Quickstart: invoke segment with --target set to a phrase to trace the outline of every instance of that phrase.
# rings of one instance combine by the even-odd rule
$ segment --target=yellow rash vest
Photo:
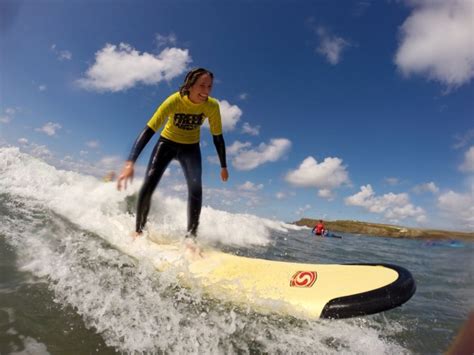
[[[218,101],[210,96],[206,102],[198,104],[191,102],[187,96],[181,97],[179,91],[168,97],[158,108],[147,124],[155,133],[162,125],[166,121],[165,126],[161,133],[161,136],[175,142],[185,144],[192,144],[200,142],[200,129],[206,118],[209,120],[211,134],[215,136],[222,134],[222,123]]]

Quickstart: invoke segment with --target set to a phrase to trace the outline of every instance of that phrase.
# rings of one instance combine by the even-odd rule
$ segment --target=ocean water
[[[426,246],[422,241],[343,234],[343,239],[318,239],[311,236],[309,229],[244,214],[233,214],[207,207],[203,208],[200,231],[200,242],[229,252],[260,258],[317,263],[390,263],[403,266],[411,271],[417,282],[417,292],[406,304],[396,309],[370,316],[339,320],[313,320],[256,313],[251,310],[206,298],[199,289],[183,289],[176,281],[176,270],[157,273],[151,265],[149,251],[127,238],[134,225],[133,206],[139,183],[135,182],[127,194],[117,192],[113,183],[105,183],[89,176],[59,170],[13,148],[0,148],[0,354],[35,354],[190,353],[229,354],[240,353],[397,354],[441,354],[448,348],[474,304],[474,244],[463,242],[462,248],[443,245]],[[150,215],[150,228],[178,239],[183,235],[186,222],[186,202],[182,199],[165,195],[158,189]],[[120,252],[120,248],[130,248],[133,258]]]

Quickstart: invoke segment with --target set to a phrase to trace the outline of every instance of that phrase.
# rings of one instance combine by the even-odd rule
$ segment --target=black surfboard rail
[[[412,297],[416,290],[416,283],[411,273],[406,269],[397,265],[387,264],[350,264],[353,265],[364,265],[381,266],[395,270],[399,274],[398,279],[390,284],[380,288],[358,294],[336,298],[328,302],[323,309],[320,318],[340,319],[373,314],[388,310],[399,306],[406,302]]]

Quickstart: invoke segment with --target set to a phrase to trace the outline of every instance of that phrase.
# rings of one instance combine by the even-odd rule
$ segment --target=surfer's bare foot
[[[143,234],[143,232],[137,232],[135,231],[131,233],[131,236],[134,240],[142,236]]]
[[[183,243],[184,247],[184,253],[189,256],[194,257],[192,258],[198,257],[202,258],[203,256],[201,248],[198,245],[195,241],[194,238],[186,237],[188,238],[185,238]]]

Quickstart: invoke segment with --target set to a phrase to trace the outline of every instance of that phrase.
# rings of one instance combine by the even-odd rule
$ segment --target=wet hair
[[[179,90],[181,97],[189,95],[189,91],[190,87],[194,85],[198,79],[200,77],[205,74],[208,74],[212,79],[214,78],[213,73],[206,69],[202,68],[194,68],[186,74],[184,81]]]

